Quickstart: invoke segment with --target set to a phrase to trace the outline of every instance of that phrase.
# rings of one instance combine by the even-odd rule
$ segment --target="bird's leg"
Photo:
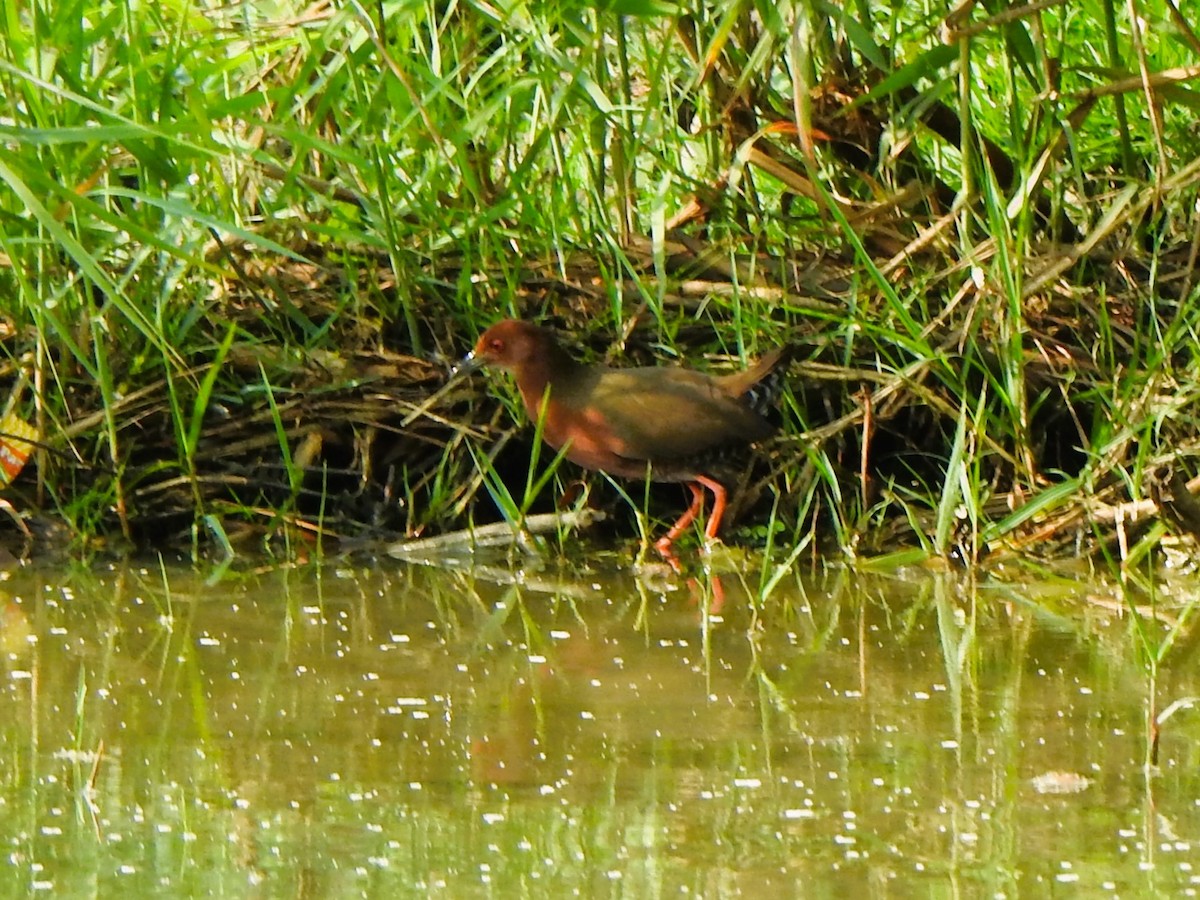
[[[655,547],[660,554],[669,561],[674,557],[671,548],[673,543],[696,518],[702,508],[704,496],[703,490],[698,480],[686,483],[693,496],[693,500],[688,508],[667,533],[656,542]]]
[[[706,487],[713,493],[714,501],[712,512],[708,520],[705,532],[706,541],[711,542],[717,540],[717,535],[726,506],[727,496],[726,488],[718,482],[703,475],[696,476],[696,482]]]
[[[577,479],[568,483],[564,489],[563,493],[559,498],[556,504],[556,509],[561,512],[570,508],[587,488],[587,483],[581,479]]]
[[[662,539],[656,544],[656,548],[664,560],[670,567],[675,574],[682,576],[684,572],[683,567],[678,558],[674,553],[670,545],[662,546]]]

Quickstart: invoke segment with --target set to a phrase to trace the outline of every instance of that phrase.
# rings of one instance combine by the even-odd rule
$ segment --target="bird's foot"
[[[661,538],[654,545],[655,549],[663,559],[672,569],[678,575],[683,574],[683,567],[673,550],[673,540],[669,535]]]

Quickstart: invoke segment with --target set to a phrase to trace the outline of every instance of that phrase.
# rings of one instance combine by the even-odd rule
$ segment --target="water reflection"
[[[186,570],[14,571],[1,596],[0,829],[11,863],[0,877],[6,892],[302,895],[652,894],[831,893],[839,889],[1005,895],[1077,885],[1091,893],[1191,890],[1200,809],[1193,736],[1200,718],[1182,711],[1162,736],[1160,768],[1148,782],[1143,773],[1150,680],[1141,646],[1170,627],[1147,619],[1134,628],[1104,587],[1071,581],[974,584],[961,576],[790,576],[759,601],[759,574],[723,576],[724,603],[714,615],[712,581],[652,583],[616,569],[497,578],[387,563],[230,577],[214,588]],[[1156,676],[1160,703],[1199,693],[1192,643],[1181,637]]]

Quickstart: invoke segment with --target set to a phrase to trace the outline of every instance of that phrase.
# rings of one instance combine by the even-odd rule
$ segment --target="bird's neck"
[[[571,403],[572,387],[585,367],[574,359],[557,344],[551,344],[534,358],[526,361],[516,373],[516,381],[528,414],[536,422],[541,413],[541,406],[549,388],[549,393],[557,403]]]

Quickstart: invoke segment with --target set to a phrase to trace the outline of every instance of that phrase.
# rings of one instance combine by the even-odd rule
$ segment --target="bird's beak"
[[[449,376],[449,381],[454,381],[471,374],[482,368],[485,364],[485,360],[472,351],[465,356],[460,362],[451,369]]]
[[[452,367],[444,383],[401,421],[400,427],[405,428],[422,415],[426,415],[430,409],[450,391],[454,389],[458,380],[468,375],[482,367],[485,363],[472,351],[458,363]]]

